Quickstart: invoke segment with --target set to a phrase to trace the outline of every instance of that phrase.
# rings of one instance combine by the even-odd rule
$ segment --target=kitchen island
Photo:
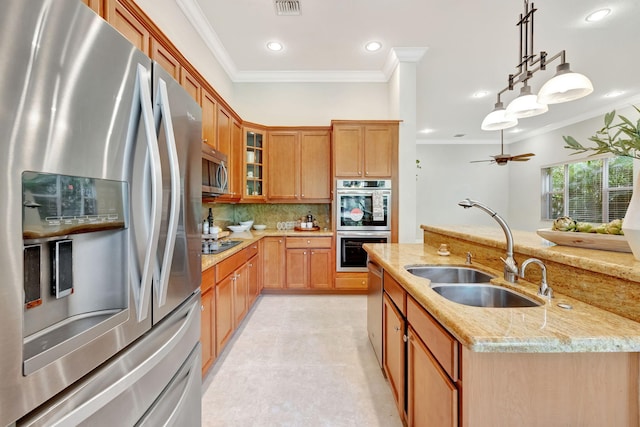
[[[398,400],[402,400],[398,408],[411,426],[436,417],[444,425],[480,426],[499,425],[547,426],[552,425],[614,425],[635,426],[639,424],[638,405],[640,325],[636,320],[638,283],[629,279],[638,277],[637,266],[631,255],[553,246],[533,233],[514,232],[516,260],[521,263],[527,258],[535,256],[547,263],[550,285],[555,291],[554,299],[548,301],[536,295],[539,279],[531,268],[531,281],[520,279],[515,285],[502,279],[502,263],[499,258],[504,256],[504,236],[499,229],[471,227],[424,227],[425,244],[374,244],[366,246],[370,258],[384,269],[385,311],[384,341],[385,369]],[[465,265],[467,252],[472,254],[472,265],[495,276],[492,284],[509,288],[541,303],[538,307],[514,308],[481,308],[454,303],[438,295],[429,286],[431,281],[413,275],[404,268],[408,265]],[[436,252],[441,244],[447,244],[452,255],[442,257]],[[612,302],[626,297],[624,308]],[[407,331],[399,337],[394,334],[403,328]],[[572,309],[561,308],[558,303],[568,304]],[[408,354],[404,365],[403,350]],[[407,392],[403,394],[405,380]]]

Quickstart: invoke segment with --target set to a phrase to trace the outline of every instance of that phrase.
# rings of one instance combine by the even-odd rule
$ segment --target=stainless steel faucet
[[[546,267],[544,263],[540,260],[535,258],[529,258],[522,263],[520,277],[524,279],[527,266],[533,263],[539,265],[542,271],[541,277],[541,281],[538,293],[538,295],[542,296],[550,300],[553,295],[552,289],[548,286],[547,281]]]
[[[500,258],[503,262],[504,266],[504,279],[511,283],[516,283],[518,278],[518,267],[513,255],[513,236],[511,231],[505,220],[494,211],[485,205],[477,201],[468,198],[458,203],[458,204],[464,208],[476,207],[482,210],[488,214],[498,222],[505,234],[506,240],[506,259]]]

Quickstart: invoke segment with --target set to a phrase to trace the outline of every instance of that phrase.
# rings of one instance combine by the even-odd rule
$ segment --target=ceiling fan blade
[[[519,161],[521,162],[530,160],[530,158],[528,157],[515,157],[510,159],[512,161]]]
[[[512,156],[512,160],[523,158],[526,158],[531,157],[536,155],[533,153],[526,153],[524,154],[523,154]]]
[[[488,162],[492,162],[492,163],[496,161],[494,160],[478,160],[474,161],[470,161],[470,163]]]

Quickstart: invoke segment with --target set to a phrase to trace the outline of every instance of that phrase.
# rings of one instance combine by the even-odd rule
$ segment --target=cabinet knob
[[[305,251],[304,250],[303,255],[306,255],[308,253]]]
[[[306,196],[303,194],[301,194],[301,197],[303,198]]]
[[[408,342],[409,339],[408,339],[407,335],[403,335],[403,340],[405,343]]]
[[[201,305],[201,311],[203,312],[205,310],[204,305]]]

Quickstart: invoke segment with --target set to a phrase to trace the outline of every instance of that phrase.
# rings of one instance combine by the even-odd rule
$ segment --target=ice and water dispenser
[[[24,367],[25,375],[65,353],[65,343],[126,309],[128,304],[127,249],[127,225],[128,188],[125,182],[92,178],[35,172],[22,172],[24,292]]]

